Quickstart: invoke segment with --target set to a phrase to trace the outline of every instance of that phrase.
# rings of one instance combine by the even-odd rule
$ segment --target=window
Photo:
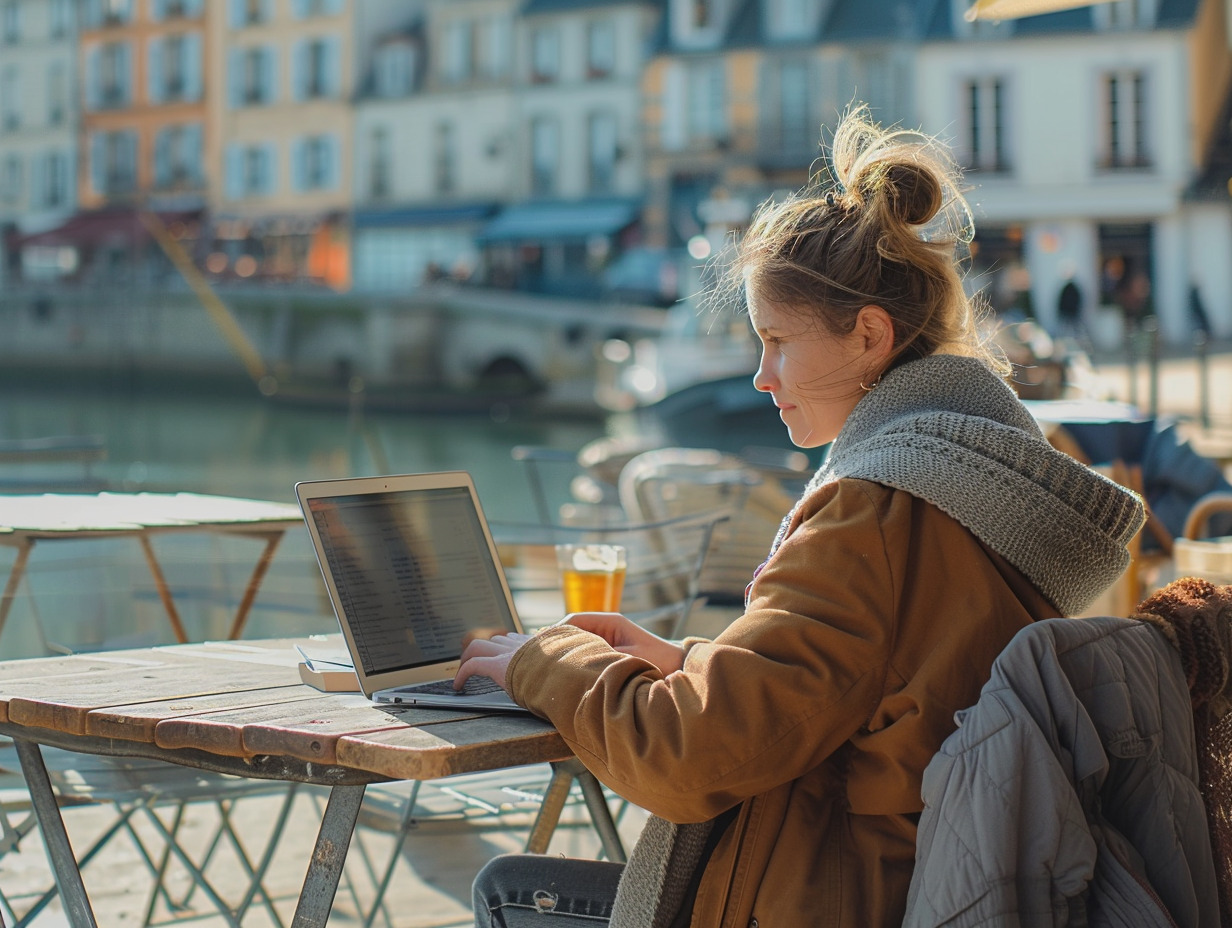
[[[162,45],[163,89],[163,99],[172,101],[182,99],[185,95],[186,86],[185,47],[185,37],[181,35],[173,35],[165,38]]]
[[[697,30],[706,30],[714,27],[716,23],[716,12],[714,0],[688,0],[690,11],[690,25]]]
[[[1151,164],[1147,141],[1147,78],[1143,72],[1131,70],[1110,72],[1103,77],[1104,149],[1101,166],[1111,170],[1148,168]]]
[[[249,196],[266,195],[275,192],[274,172],[277,150],[271,145],[249,142],[229,144],[225,151],[224,176],[224,187],[226,198],[236,201]]]
[[[461,83],[471,80],[474,74],[474,26],[469,20],[458,20],[448,23],[445,32],[444,65],[443,77],[449,83]]]
[[[965,85],[964,92],[967,112],[966,121],[966,167],[971,170],[1002,172],[1010,170],[1006,140],[1005,83],[1001,78],[970,79]]]
[[[308,98],[321,98],[329,95],[330,81],[329,67],[330,63],[329,49],[325,40],[321,39],[309,40],[306,49],[306,76],[305,93]]]
[[[410,42],[394,42],[385,45],[377,51],[374,63],[374,76],[375,90],[378,96],[386,98],[394,98],[409,95],[413,89],[416,48]]]
[[[22,162],[19,155],[10,154],[5,157],[2,168],[0,168],[0,201],[10,205],[18,203],[23,186],[22,178],[23,170]]]
[[[67,206],[69,197],[69,179],[68,156],[62,152],[49,152],[43,158],[42,186],[38,194],[44,208],[57,208]]]
[[[244,24],[249,25],[254,25],[262,23],[266,21],[266,16],[265,3],[261,0],[244,0],[243,17]]]
[[[725,77],[723,64],[720,60],[693,64],[689,68],[687,76],[687,98],[686,121],[688,137],[695,140],[717,140],[726,138],[726,116],[724,104]]]
[[[232,53],[238,56],[238,69],[233,75],[233,103],[238,106],[268,104],[274,102],[274,49],[260,46],[252,46]]]
[[[767,9],[769,33],[772,38],[781,39],[795,39],[806,38],[815,32],[817,26],[818,0],[768,0]]]
[[[1154,24],[1157,0],[1112,0],[1091,8],[1098,28],[1109,31],[1119,31],[1145,28],[1149,28]]]
[[[72,0],[51,0],[49,19],[50,37],[55,38],[66,37],[71,32],[72,18]]]
[[[6,131],[17,129],[21,122],[21,99],[18,69],[14,66],[8,66],[0,76],[0,128]]]
[[[722,38],[734,0],[668,0],[671,38],[673,43],[683,48],[716,47]]]
[[[244,193],[250,195],[268,192],[272,175],[272,159],[268,150],[260,146],[249,146],[243,150],[242,172],[242,180]]]
[[[559,127],[557,121],[550,117],[535,117],[531,124],[531,193],[540,196],[553,194],[556,190],[559,154],[560,148]]]
[[[543,27],[534,30],[532,34],[532,64],[531,79],[535,82],[550,82],[559,78],[560,60],[559,33],[555,28]]]
[[[370,196],[374,199],[382,199],[391,193],[391,170],[392,164],[390,140],[388,130],[384,127],[376,127],[371,131],[370,138]]]
[[[507,77],[511,70],[513,38],[512,21],[508,16],[497,15],[490,18],[487,23],[484,56],[484,66],[488,77],[495,80]]]
[[[778,76],[777,125],[777,135],[780,148],[786,152],[802,152],[815,150],[817,129],[814,123],[810,91],[811,86],[809,62],[805,60],[786,60],[780,63]]]
[[[126,43],[109,43],[102,46],[99,51],[99,84],[100,100],[102,108],[114,108],[129,105],[129,49]]]
[[[0,35],[6,44],[17,44],[21,38],[19,0],[5,0],[0,8]]]
[[[137,173],[137,137],[134,131],[95,132],[91,140],[91,179],[96,193],[104,195],[131,193],[136,189]]]
[[[609,20],[591,21],[587,27],[587,76],[592,79],[598,79],[608,77],[614,72],[616,64],[615,45],[615,24]]]
[[[441,123],[436,126],[434,142],[434,179],[437,193],[452,193],[456,186],[456,143],[454,126],[449,123]]]
[[[66,118],[68,103],[68,84],[67,67],[64,62],[57,61],[49,65],[48,70],[47,84],[48,124],[52,126],[62,125]]]
[[[589,115],[587,122],[588,177],[590,192],[602,193],[611,191],[614,187],[616,163],[618,155],[617,122],[614,114],[607,112],[596,112]]]
[[[161,188],[180,188],[199,185],[202,181],[201,166],[202,131],[200,125],[184,125],[164,128],[158,134],[155,141],[154,159],[155,185]]]
[[[295,188],[301,191],[318,191],[336,188],[338,172],[337,155],[337,140],[330,134],[317,134],[304,137],[298,145],[295,155],[296,163]]]

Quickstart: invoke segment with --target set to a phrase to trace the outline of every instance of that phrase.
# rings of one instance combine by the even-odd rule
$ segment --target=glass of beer
[[[560,571],[566,613],[583,612],[619,612],[626,571],[626,550],[621,546],[605,544],[557,544],[555,550]]]

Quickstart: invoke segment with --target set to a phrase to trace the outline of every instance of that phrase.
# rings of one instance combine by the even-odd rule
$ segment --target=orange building
[[[82,5],[79,38],[79,69],[82,101],[80,203],[86,209],[120,205],[156,209],[189,209],[202,206],[209,177],[204,155],[206,148],[206,97],[203,64],[206,59],[205,0],[88,0]]]

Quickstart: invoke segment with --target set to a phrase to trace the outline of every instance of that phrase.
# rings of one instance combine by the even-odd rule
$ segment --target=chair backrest
[[[561,543],[604,543],[624,546],[627,553],[627,568],[620,612],[657,633],[678,637],[698,596],[698,582],[714,530],[726,518],[726,514],[712,512],[681,518],[631,524],[590,526],[494,522],[491,527],[523,625],[530,627],[556,621],[565,615],[554,546]]]
[[[736,604],[743,601],[744,590],[757,567],[764,561],[785,514],[789,511],[798,494],[786,482],[801,475],[793,470],[755,466],[739,456],[708,449],[669,448],[646,452],[631,459],[620,475],[619,486],[622,505],[631,519],[654,520],[708,512],[727,513],[728,521],[717,527],[699,583],[699,592],[714,604]]]

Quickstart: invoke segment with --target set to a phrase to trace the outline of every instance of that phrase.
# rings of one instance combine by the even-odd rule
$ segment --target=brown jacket
[[[597,637],[572,627],[551,627],[517,651],[506,677],[516,700],[551,721],[590,770],[619,794],[663,818],[680,823],[706,820],[738,804],[741,808],[708,862],[698,893],[691,924],[708,928],[899,925],[913,866],[923,769],[954,726],[954,712],[975,703],[995,657],[1019,628],[1058,612],[1021,574],[946,514],[914,496],[866,481],[845,478],[814,491],[796,510],[787,536],[753,583],[747,611],[712,642],[689,640],[684,669],[665,678],[642,659],[617,653]]]

